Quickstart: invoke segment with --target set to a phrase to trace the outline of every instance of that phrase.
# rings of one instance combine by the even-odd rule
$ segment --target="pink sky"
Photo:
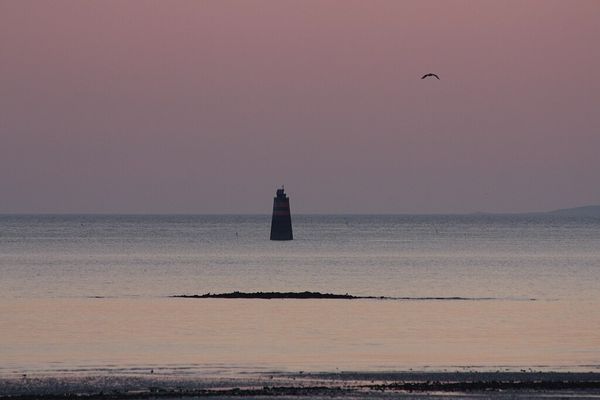
[[[600,203],[600,1],[592,1],[285,1],[39,1],[2,0],[0,8],[0,212],[270,213],[276,187],[284,182],[291,197],[292,212],[342,213],[516,211],[543,210]],[[442,80],[419,79],[426,72],[437,72]]]

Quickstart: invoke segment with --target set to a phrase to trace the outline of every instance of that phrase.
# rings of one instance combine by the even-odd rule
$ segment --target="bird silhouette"
[[[424,79],[428,77],[434,77],[438,79],[439,80],[440,80],[439,76],[436,74],[432,73],[428,73],[424,75],[420,78],[423,79]]]

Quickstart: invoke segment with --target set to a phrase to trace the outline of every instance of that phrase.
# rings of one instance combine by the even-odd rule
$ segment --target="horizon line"
[[[292,215],[305,216],[410,216],[434,216],[453,215],[460,216],[483,215],[513,215],[536,214],[544,214],[589,208],[600,208],[600,204],[588,205],[554,209],[542,211],[532,211],[500,212],[488,211],[456,212],[344,212],[338,213],[316,212],[302,212],[292,213]],[[259,213],[209,212],[210,213],[194,212],[0,212],[0,216],[270,216],[271,212]]]

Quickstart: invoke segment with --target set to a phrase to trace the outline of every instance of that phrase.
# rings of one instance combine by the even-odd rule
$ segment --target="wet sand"
[[[252,372],[297,370],[312,371],[398,371],[412,369],[422,371],[460,369],[453,366],[472,366],[481,370],[528,369],[581,372],[590,371],[599,372],[600,324],[597,302],[537,301],[430,301],[331,300],[189,299],[159,297],[155,298],[53,299],[4,299],[0,304],[0,377],[13,373],[59,373],[63,370],[95,374],[97,369],[173,368],[188,367],[201,375],[214,369]]]
[[[146,374],[89,376],[84,375],[27,376],[0,378],[0,398],[6,398],[26,400],[31,399],[80,398],[93,399],[124,399],[226,398],[388,398],[423,399],[446,398],[493,398],[497,399],[520,398],[548,399],[553,398],[570,398],[587,399],[600,398],[600,372],[480,372],[476,371],[462,372],[394,372],[284,373],[240,374],[233,377],[183,376],[163,375],[159,370],[151,374],[149,370]]]

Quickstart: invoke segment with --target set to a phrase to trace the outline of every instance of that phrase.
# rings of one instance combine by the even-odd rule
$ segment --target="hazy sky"
[[[600,1],[447,1],[284,1],[46,1],[0,0],[0,212],[270,213],[276,188],[283,183],[291,197],[292,212],[341,213],[515,211],[540,210],[600,203]],[[426,72],[437,72],[442,80],[419,78]]]

